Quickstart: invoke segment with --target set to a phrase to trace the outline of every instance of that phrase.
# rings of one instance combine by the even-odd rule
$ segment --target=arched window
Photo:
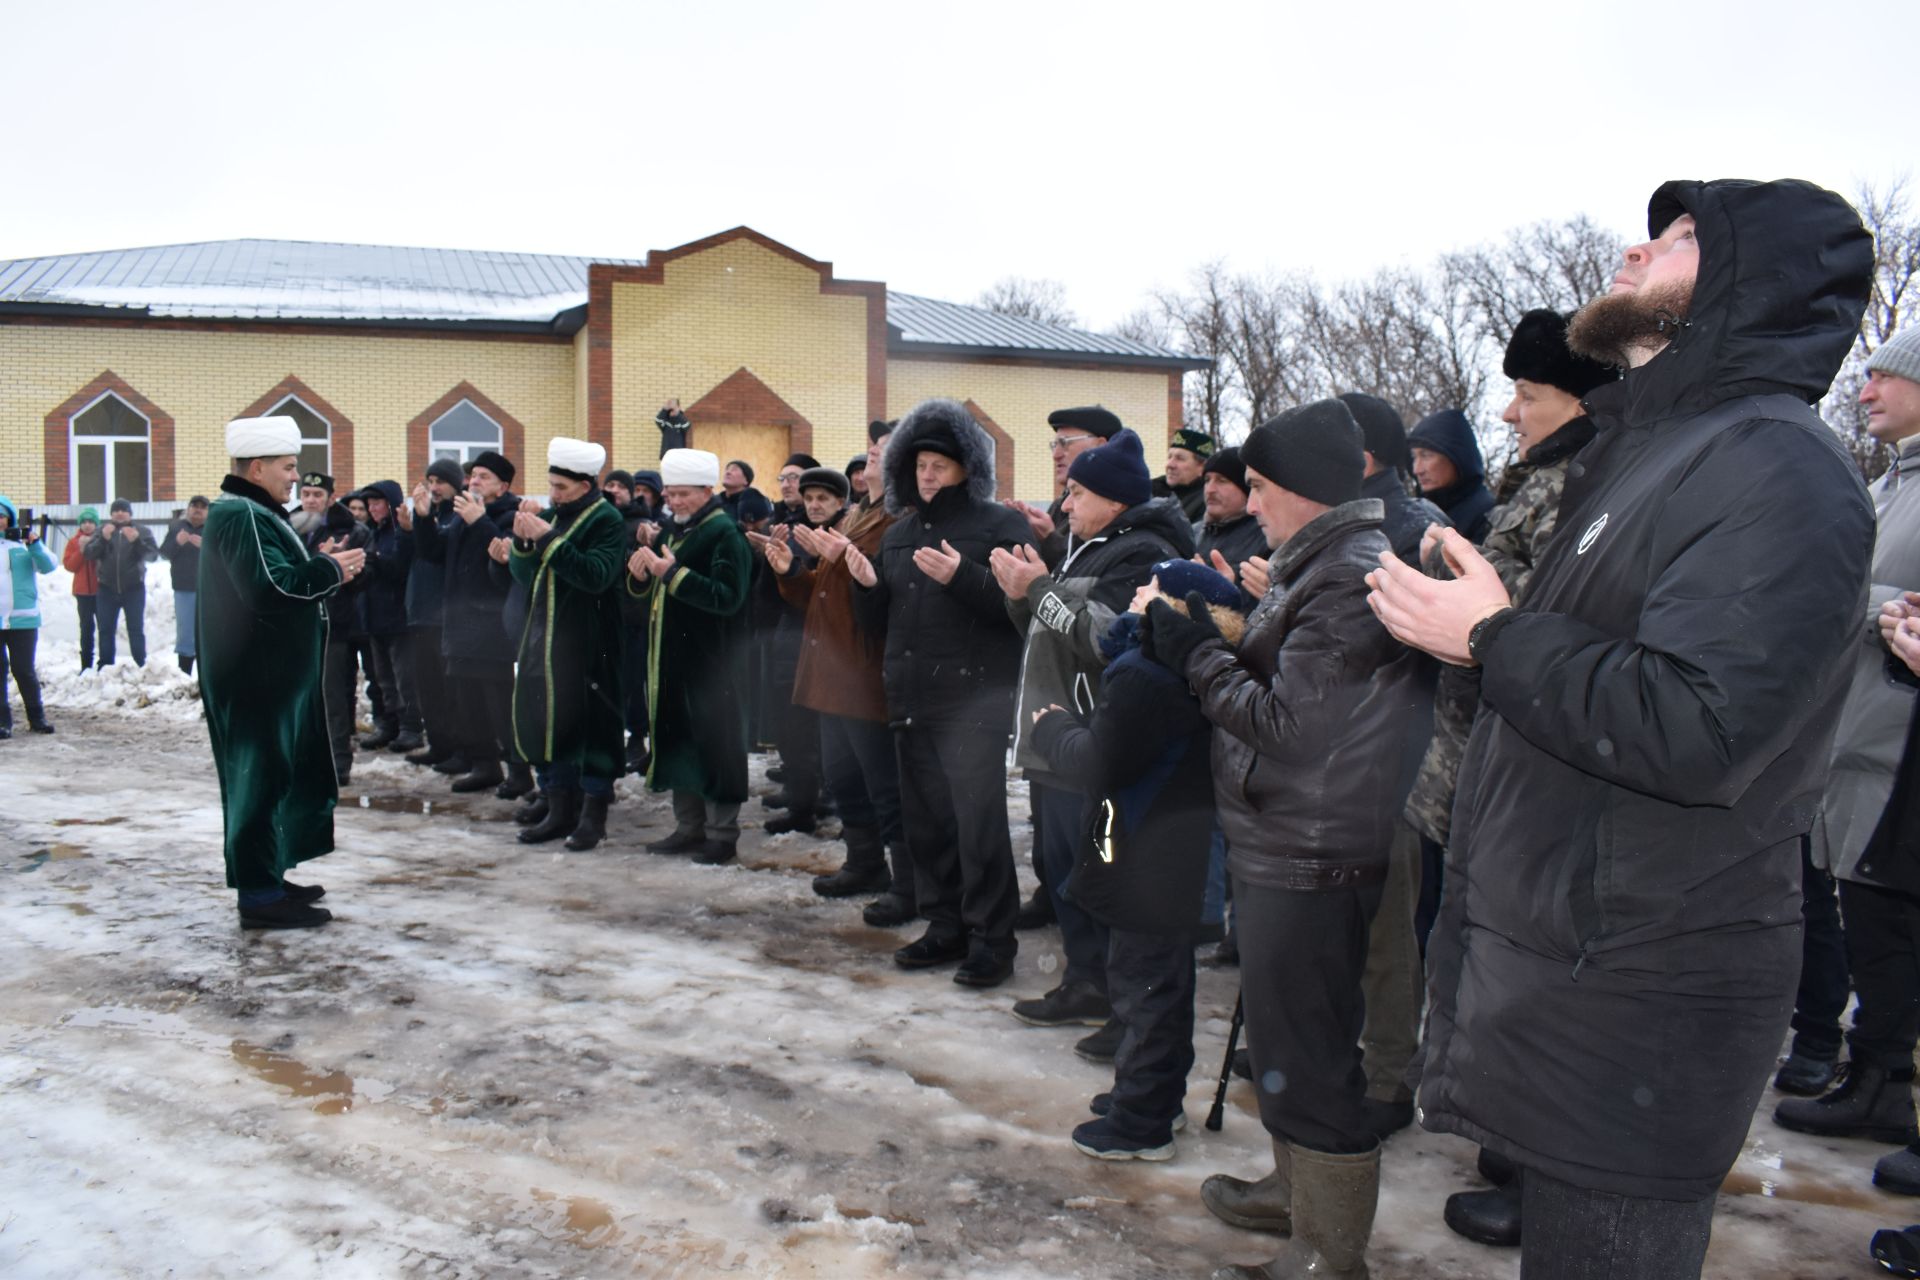
[[[70,468],[73,502],[101,506],[119,497],[135,503],[152,500],[152,424],[149,418],[110,390],[102,394],[70,419]]]
[[[329,420],[298,396],[288,395],[260,416],[289,416],[299,424],[302,438],[299,456],[299,467],[302,474],[315,471],[330,475],[334,473],[332,462],[332,429]]]
[[[464,465],[483,451],[502,449],[503,437],[501,425],[465,397],[431,422],[427,447],[429,460],[447,458]]]

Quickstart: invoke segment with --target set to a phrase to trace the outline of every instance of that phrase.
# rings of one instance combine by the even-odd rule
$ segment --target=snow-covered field
[[[309,867],[338,919],[312,933],[241,934],[220,874],[218,794],[191,684],[172,664],[165,578],[149,595],[149,669],[81,677],[69,637],[50,627],[41,653],[57,735],[0,742],[0,1272],[9,1277],[761,1276],[1200,1277],[1220,1261],[1270,1257],[1270,1240],[1216,1223],[1199,1204],[1198,1183],[1210,1172],[1262,1173],[1270,1158],[1247,1085],[1236,1080],[1223,1133],[1202,1131],[1234,996],[1234,971],[1202,970],[1197,1064],[1178,1159],[1164,1165],[1109,1165],[1079,1156],[1065,1138],[1108,1075],[1070,1053],[1079,1031],[1030,1029],[1009,1017],[1011,999],[1051,987],[1060,964],[1054,936],[1024,934],[1014,983],[983,994],[890,963],[900,936],[862,925],[857,904],[816,898],[807,878],[839,862],[837,843],[747,831],[739,866],[705,869],[641,849],[671,826],[665,803],[624,781],[609,843],[586,855],[517,845],[504,802],[449,795],[439,775],[362,752],[337,820],[338,852]],[[1719,1208],[1710,1277],[1867,1277],[1870,1231],[1920,1218],[1920,1206],[1869,1187],[1874,1144],[1812,1141],[1770,1125],[1771,1094]],[[1474,1184],[1467,1144],[1414,1130],[1390,1142],[1372,1265],[1378,1277],[1514,1278],[1518,1257],[1459,1240],[1440,1221],[1445,1194]]]

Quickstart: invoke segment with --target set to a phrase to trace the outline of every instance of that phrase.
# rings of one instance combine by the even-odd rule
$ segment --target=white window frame
[[[320,445],[324,447],[326,456],[325,464],[318,469],[329,475],[335,474],[332,462],[332,436],[333,424],[328,416],[320,411],[297,394],[288,392],[263,416],[277,415],[289,400],[295,402],[325,425],[326,433],[325,437],[314,437],[306,435],[304,426],[301,441],[302,453],[308,445]]]
[[[464,466],[480,453],[490,450],[501,451],[504,447],[504,426],[466,396],[434,419],[428,429],[427,458],[429,463],[441,457],[449,457]],[[437,435],[440,424],[463,405],[468,407],[494,426],[495,438],[492,442],[456,441],[441,441]]]
[[[76,505],[82,502],[79,492],[80,475],[79,452],[82,446],[101,445],[107,450],[105,471],[107,494],[100,502],[109,503],[122,495],[114,492],[115,469],[113,465],[113,444],[138,442],[146,448],[146,481],[144,501],[153,501],[153,423],[151,418],[118,393],[110,389],[104,391],[74,413],[68,418],[70,497]],[[145,436],[129,436],[81,435],[76,427],[79,419],[109,398],[116,400],[148,426]]]

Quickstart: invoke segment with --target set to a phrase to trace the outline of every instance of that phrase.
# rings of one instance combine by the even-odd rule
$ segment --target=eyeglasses
[[[1056,435],[1049,440],[1048,445],[1051,452],[1064,452],[1075,444],[1096,438],[1088,434],[1079,435]]]

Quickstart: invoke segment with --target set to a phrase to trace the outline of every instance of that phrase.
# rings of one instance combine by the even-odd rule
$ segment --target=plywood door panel
[[[788,427],[762,424],[697,421],[692,424],[689,436],[689,446],[717,454],[723,470],[728,462],[737,459],[746,461],[754,470],[754,487],[777,503],[779,496],[777,474],[791,451]]]

